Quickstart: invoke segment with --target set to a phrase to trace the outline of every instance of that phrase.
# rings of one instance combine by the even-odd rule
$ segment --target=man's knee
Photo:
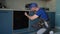
[[[37,31],[37,34],[42,34],[47,30],[45,28],[41,28],[41,29]]]

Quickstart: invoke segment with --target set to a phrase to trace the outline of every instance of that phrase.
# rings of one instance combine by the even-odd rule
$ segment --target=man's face
[[[37,8],[33,7],[32,6],[31,11],[37,11],[35,9]]]

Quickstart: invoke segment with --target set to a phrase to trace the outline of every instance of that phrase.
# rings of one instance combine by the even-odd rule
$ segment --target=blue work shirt
[[[40,17],[42,19],[47,21],[48,20],[48,16],[43,8],[40,8],[36,13],[36,15]]]

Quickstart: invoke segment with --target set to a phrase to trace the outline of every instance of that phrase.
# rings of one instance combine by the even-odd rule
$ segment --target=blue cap
[[[37,7],[37,4],[35,3],[31,3],[29,7],[31,9],[33,7]]]

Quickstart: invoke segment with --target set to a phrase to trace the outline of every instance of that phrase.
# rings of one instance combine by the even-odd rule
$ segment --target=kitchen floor
[[[55,29],[55,34],[60,34],[60,29]]]
[[[36,34],[36,31],[32,31],[30,32],[18,33],[19,34]],[[60,29],[55,29],[54,32],[55,30],[54,34],[60,34]],[[16,33],[15,32],[15,34],[16,34]]]

